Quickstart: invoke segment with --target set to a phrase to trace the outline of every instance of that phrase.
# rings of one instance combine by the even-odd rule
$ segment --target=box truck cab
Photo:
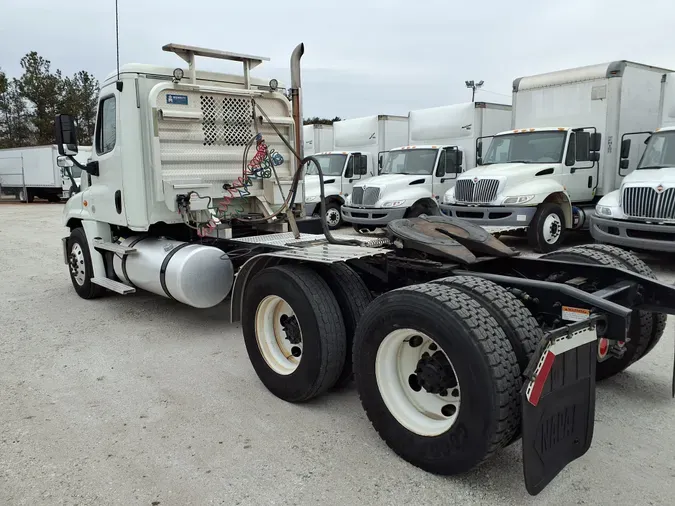
[[[392,148],[406,143],[408,136],[408,118],[404,116],[378,115],[339,121],[333,124],[334,140],[334,150],[320,153],[314,155],[321,167],[324,177],[324,193],[326,200],[326,221],[331,230],[339,227],[344,223],[340,209],[352,192],[354,184],[365,181],[376,174],[380,154]],[[309,163],[305,178],[305,193],[306,211],[308,215],[316,214],[319,208],[320,192],[318,171],[315,164]]]
[[[657,127],[661,76],[666,70],[625,61],[618,61],[515,79],[513,86],[513,129],[495,136],[490,141],[479,139],[477,143],[477,167],[459,176],[455,187],[444,196],[441,208],[446,215],[470,220],[479,225],[500,228],[496,230],[527,229],[528,242],[537,252],[553,251],[561,245],[566,229],[588,229],[591,215],[599,198],[617,188],[620,183],[617,169],[619,162],[619,146],[623,134],[648,130]]]
[[[351,222],[357,231],[372,230],[395,219],[418,216],[422,214],[438,214],[438,201],[453,186],[458,174],[474,165],[476,140],[482,136],[493,134],[509,127],[511,120],[511,106],[478,102],[458,104],[409,112],[409,132],[408,145],[383,153],[379,161],[379,176],[355,184],[352,194],[342,209],[345,221]]]
[[[663,74],[662,83],[659,129],[652,133],[647,133],[647,139],[642,142],[645,131],[624,135],[621,146],[621,158],[619,173],[623,180],[619,189],[605,195],[598,203],[595,214],[591,218],[591,234],[597,241],[632,248],[670,252],[675,252],[675,74]],[[631,170],[635,156],[642,152],[635,170]]]

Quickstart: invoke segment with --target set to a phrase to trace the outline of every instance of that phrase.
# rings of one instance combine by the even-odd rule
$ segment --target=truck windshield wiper
[[[667,168],[671,168],[675,167],[675,166],[671,165],[663,165],[659,166],[650,166],[638,167],[637,170],[651,170]]]

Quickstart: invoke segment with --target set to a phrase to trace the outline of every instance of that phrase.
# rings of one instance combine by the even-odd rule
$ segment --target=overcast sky
[[[675,41],[671,36],[675,14],[675,0],[570,0],[550,2],[539,0],[484,0],[480,2],[449,0],[289,0],[281,1],[191,0],[184,2],[149,0],[120,0],[120,61],[179,66],[182,60],[161,50],[162,45],[173,42],[271,57],[271,61],[254,70],[254,75],[288,82],[288,59],[296,44],[304,41],[306,50],[303,62],[304,116],[355,117],[373,114],[406,114],[409,110],[470,101],[464,80],[485,80],[484,91],[479,91],[476,99],[510,104],[511,83],[515,77],[613,60],[624,59],[675,69]],[[19,3],[7,1],[0,16],[0,68],[10,76],[19,76],[19,58],[33,49],[67,74],[84,68],[101,80],[116,67],[114,0],[23,0]],[[232,68],[216,61],[201,64],[212,70]]]

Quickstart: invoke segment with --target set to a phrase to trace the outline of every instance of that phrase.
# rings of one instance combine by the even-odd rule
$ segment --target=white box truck
[[[659,128],[654,132],[639,132],[624,134],[621,143],[621,156],[619,176],[623,178],[620,187],[601,198],[591,219],[591,233],[594,239],[603,243],[613,244],[629,248],[670,252],[675,252],[675,73],[663,74],[659,112]],[[639,161],[636,168],[634,162],[637,157]]]
[[[329,228],[335,229],[343,224],[341,207],[352,191],[353,186],[357,181],[361,182],[373,177],[376,173],[379,155],[388,150],[406,144],[408,137],[408,118],[404,116],[376,115],[339,121],[334,123],[334,145],[330,151],[321,152],[314,155],[319,162],[324,173],[324,191],[326,198],[326,218]],[[305,182],[306,200],[306,211],[309,216],[318,212],[318,204],[320,196],[319,177],[315,167],[310,164],[308,168]]]
[[[320,152],[333,150],[334,140],[333,125],[317,124],[303,125],[303,133],[304,155],[307,156]]]
[[[353,224],[356,231],[370,231],[395,219],[418,216],[422,214],[438,214],[438,201],[454,183],[459,173],[474,166],[476,140],[482,136],[494,134],[511,125],[511,106],[482,102],[458,104],[413,111],[409,112],[409,135],[406,146],[400,145],[381,158],[379,176],[355,185],[349,202],[342,208],[344,220]]]
[[[13,148],[0,150],[0,186],[2,193],[16,196],[23,202],[32,202],[35,197],[45,199],[51,202],[58,202],[62,199],[68,199],[73,191],[73,182],[69,176],[67,170],[58,165],[59,154],[56,145],[46,145],[33,147]],[[81,146],[75,159],[84,166],[91,155],[91,147],[85,146]],[[81,169],[74,165],[70,169],[75,180],[76,192],[80,185],[80,179]]]
[[[513,129],[493,137],[486,152],[482,152],[482,141],[478,144],[479,166],[458,177],[456,186],[445,195],[441,208],[446,215],[470,220],[477,225],[497,227],[501,230],[526,229],[530,246],[541,252],[553,251],[559,247],[567,229],[587,229],[596,204],[600,197],[616,189],[620,183],[618,172],[620,142],[623,134],[651,130],[657,127],[661,77],[668,70],[626,61],[617,61],[515,79],[513,85]]]

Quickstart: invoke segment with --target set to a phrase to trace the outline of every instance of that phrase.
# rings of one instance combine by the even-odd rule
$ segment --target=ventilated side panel
[[[256,133],[253,117],[254,109],[252,99],[244,97],[225,94],[167,90],[159,94],[157,106],[158,110],[157,128],[160,144],[161,174],[163,181],[169,182],[197,180],[222,184],[235,181],[241,176],[245,146]],[[280,177],[291,175],[291,162],[290,153],[269,125],[263,125],[261,131],[268,145],[281,153],[285,162],[277,168]],[[273,98],[261,99],[256,99],[270,117],[290,117],[289,108],[280,100]],[[278,128],[287,136],[292,137],[292,130],[286,124]],[[255,145],[251,148],[247,162],[255,153]]]

